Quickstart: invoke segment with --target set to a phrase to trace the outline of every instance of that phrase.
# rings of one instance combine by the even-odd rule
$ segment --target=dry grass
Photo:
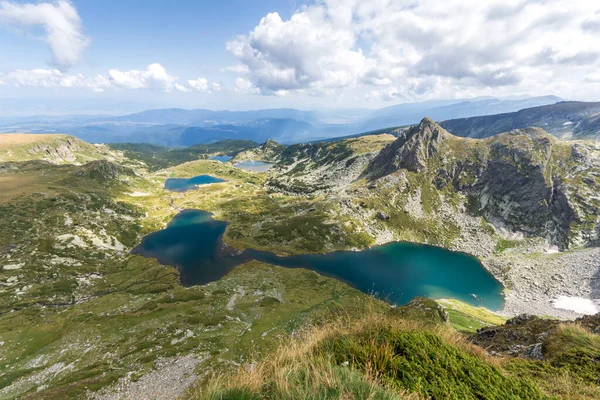
[[[20,145],[33,143],[62,137],[66,137],[66,135],[56,134],[31,134],[16,133],[12,134],[0,134],[0,149],[9,148],[16,145]]]
[[[396,137],[390,134],[381,134],[379,135],[372,135],[362,136],[358,138],[354,139],[347,139],[346,142],[349,147],[356,153],[358,154],[376,151],[380,150],[387,145],[397,139]]]
[[[415,392],[411,393],[393,383],[380,372],[389,367],[398,356],[393,346],[379,343],[375,338],[360,349],[368,356],[369,361],[365,367],[358,369],[351,364],[345,367],[340,365],[331,354],[323,351],[323,343],[343,337],[358,336],[367,332],[421,332],[426,330],[440,338],[443,342],[469,354],[496,368],[500,365],[501,359],[490,356],[481,348],[466,341],[464,337],[447,325],[432,326],[418,321],[407,321],[373,311],[359,317],[344,317],[326,325],[309,327],[295,334],[293,339],[287,338],[276,351],[260,363],[254,363],[239,369],[235,375],[219,375],[210,379],[206,385],[195,387],[189,394],[188,399],[204,400],[213,399],[240,399],[303,398],[360,399],[364,398],[385,399],[423,399],[423,395]],[[333,396],[322,397],[324,388],[335,388],[339,391]],[[358,386],[358,382],[351,379],[360,380],[361,390],[359,396],[352,388]],[[341,371],[347,374],[346,378],[340,376]]]

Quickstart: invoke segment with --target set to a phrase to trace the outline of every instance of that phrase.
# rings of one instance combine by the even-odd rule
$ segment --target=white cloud
[[[235,82],[234,91],[245,94],[251,93],[255,94],[259,93],[259,89],[254,86],[250,81],[244,78],[240,77],[238,77]]]
[[[50,47],[54,65],[63,70],[72,66],[80,59],[83,51],[90,42],[82,32],[81,20],[75,7],[68,0],[59,0],[52,3],[18,3],[6,1],[0,2],[0,24],[25,28],[42,27],[45,32],[45,40]]]
[[[195,80],[189,80],[187,81],[189,86],[194,90],[203,92],[208,91],[209,87],[209,84],[207,79],[203,78],[199,78]]]
[[[33,70],[15,70],[3,76],[4,84],[11,84],[14,86],[53,87],[74,88],[88,88],[97,91],[102,91],[106,88],[110,87],[110,83],[107,77],[100,75],[89,77],[79,74],[72,74],[64,73],[57,69],[35,69]]]
[[[220,84],[215,82],[211,83],[205,78],[200,78],[193,80],[188,80],[186,85],[182,85],[177,83],[174,85],[175,89],[181,92],[198,92],[211,93],[222,90]]]
[[[585,81],[591,83],[600,83],[600,73],[591,73],[585,77]]]
[[[71,74],[55,69],[16,70],[2,76],[1,84],[5,84],[20,87],[75,88],[86,88],[96,92],[102,92],[106,89],[128,89],[137,90],[142,89],[163,92],[167,92],[174,89],[181,92],[202,92],[211,93],[221,90],[221,84],[214,82],[210,82],[205,78],[199,78],[195,80],[189,80],[184,84],[177,83],[178,78],[168,74],[164,67],[157,63],[148,65],[145,70],[136,70],[122,71],[115,69],[108,70],[108,75],[87,76],[82,74]]]
[[[146,70],[138,70],[122,71],[115,69],[109,70],[109,77],[112,85],[119,88],[134,89],[148,89],[160,91],[170,91],[174,86],[178,78],[168,74],[162,65],[155,63],[147,66]]]
[[[236,65],[230,66],[223,68],[222,67],[222,72],[230,72],[242,74],[243,73],[248,73],[249,71],[249,67],[243,64],[238,64]]]
[[[442,93],[458,96],[488,91],[492,87],[495,91],[552,92],[581,83],[584,77],[598,70],[600,66],[600,38],[597,28],[600,24],[600,2],[585,0],[449,0],[442,2],[435,0],[318,0],[314,4],[302,7],[285,21],[276,13],[267,14],[247,35],[237,36],[225,46],[241,63],[226,70],[238,73],[242,81],[236,84],[237,88],[248,87],[266,94],[297,92],[318,93],[349,88],[360,90],[373,99],[415,98]]]

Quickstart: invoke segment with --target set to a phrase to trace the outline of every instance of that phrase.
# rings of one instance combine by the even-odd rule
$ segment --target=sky
[[[143,109],[175,107],[221,109],[248,109],[286,107],[306,109],[367,107],[376,108],[405,102],[485,96],[554,95],[573,100],[600,100],[600,1],[594,0],[257,0],[186,1],[128,0],[53,0],[38,1],[0,0],[0,113],[33,114],[125,113]]]

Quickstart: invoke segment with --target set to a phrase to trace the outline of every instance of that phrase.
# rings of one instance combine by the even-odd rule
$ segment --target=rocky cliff
[[[421,179],[429,180],[441,191],[450,189],[467,196],[470,213],[482,215],[497,227],[528,236],[541,236],[560,248],[566,248],[573,244],[579,245],[598,241],[600,201],[598,194],[600,190],[600,158],[593,143],[583,142],[572,143],[559,141],[539,128],[531,128],[516,130],[484,140],[463,139],[452,135],[426,117],[419,125],[412,128],[379,153],[362,174],[373,181],[401,170],[419,173]]]

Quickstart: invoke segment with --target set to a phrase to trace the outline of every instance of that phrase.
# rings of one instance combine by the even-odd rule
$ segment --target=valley
[[[308,332],[322,339],[329,336],[311,331],[345,316],[349,334],[363,347],[361,336],[367,327],[351,321],[350,315],[363,315],[385,334],[395,338],[400,328],[416,334],[402,337],[407,346],[428,328],[431,315],[442,318],[443,330],[471,332],[523,313],[571,319],[580,316],[582,300],[588,313],[595,313],[600,292],[600,197],[600,150],[590,141],[561,141],[538,129],[521,129],[482,140],[455,137],[427,117],[411,128],[340,140],[283,146],[273,141],[258,144],[223,142],[201,148],[172,149],[131,146],[91,145],[68,136],[15,138],[0,146],[0,266],[0,365],[8,366],[0,375],[0,398],[143,398],[153,393],[152,376],[164,378],[160,387],[172,397],[202,398],[197,388],[212,385],[213,374],[226,374],[277,350],[281,340],[291,335],[297,339]],[[358,257],[391,248],[392,242],[423,244],[476,256],[480,270],[496,283],[495,293],[504,297],[500,307],[490,305],[476,282],[461,294],[444,291],[443,281],[418,294],[440,300],[410,301],[412,297],[392,301],[394,307],[369,295],[369,278],[359,274],[361,265],[381,263],[360,258],[353,268],[365,285],[326,268],[286,268],[306,261],[331,266],[333,257]],[[215,258],[228,272],[191,286],[185,278],[186,268],[174,268],[130,251],[174,222],[186,210],[210,211],[214,220],[200,216],[194,225],[210,221],[215,249],[236,262]],[[500,386],[507,375],[515,387],[543,397],[548,390],[524,365],[493,366]],[[438,330],[448,351],[466,351],[482,371],[490,368],[474,349]],[[585,396],[597,394],[597,387],[577,369],[572,378]],[[248,171],[234,166],[245,161],[273,163],[267,172]],[[316,354],[343,354],[340,343],[328,342]],[[198,253],[186,253],[175,240],[173,251],[198,263]],[[198,233],[183,232],[182,236],[197,241],[192,248],[207,244]],[[558,348],[546,363],[567,359]],[[418,323],[390,322],[388,318],[409,320],[417,314]],[[410,246],[390,256],[395,260],[404,257]],[[177,183],[175,191],[164,189],[168,181]],[[233,157],[225,162],[209,158],[224,155]],[[589,339],[589,350],[597,352],[595,339]],[[401,387],[419,392],[417,387],[405,382]],[[535,383],[518,380],[525,375]],[[457,260],[454,271],[465,263]],[[476,305],[495,309],[493,313]]]

